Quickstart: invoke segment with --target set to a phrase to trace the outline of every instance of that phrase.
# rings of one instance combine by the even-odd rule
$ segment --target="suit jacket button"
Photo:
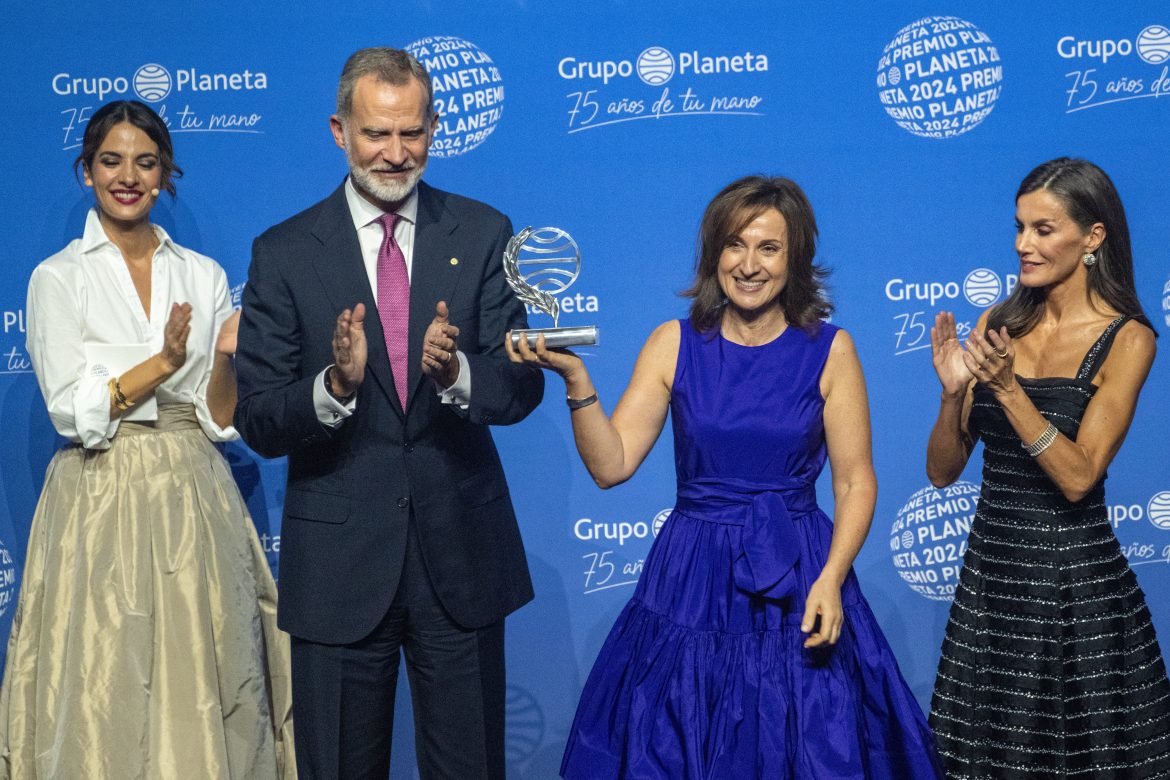
[[[407,497],[403,497],[397,500],[397,504],[398,508],[402,509],[406,509],[409,505],[409,501]]]
[[[415,450],[413,444],[404,444],[404,449],[406,453],[411,453]]]

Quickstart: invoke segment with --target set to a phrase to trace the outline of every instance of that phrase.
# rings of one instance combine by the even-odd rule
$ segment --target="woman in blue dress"
[[[866,392],[859,360],[848,333],[823,321],[831,311],[820,283],[826,273],[813,263],[817,231],[812,209],[800,188],[788,179],[748,177],[729,184],[707,207],[701,229],[690,319],[663,323],[650,335],[637,361],[631,382],[610,418],[603,411],[590,378],[579,357],[521,341],[512,358],[554,370],[565,380],[576,445],[596,484],[606,489],[629,479],[649,452],[671,412],[678,486],[676,505],[648,556],[643,575],[601,650],[582,695],[560,772],[567,778],[737,778],[934,778],[940,775],[932,736],[850,569],[869,529],[876,493]],[[815,482],[828,457],[836,508],[833,522],[816,505]]]

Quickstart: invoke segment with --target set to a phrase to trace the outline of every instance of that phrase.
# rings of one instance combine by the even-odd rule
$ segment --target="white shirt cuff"
[[[316,415],[321,424],[329,428],[336,428],[353,413],[356,407],[356,397],[343,404],[333,397],[325,388],[325,376],[331,365],[318,374],[313,386],[313,398]]]
[[[440,399],[443,404],[458,406],[461,410],[467,410],[470,404],[471,390],[471,380],[469,362],[462,351],[455,351],[459,362],[459,372],[456,381],[449,387],[445,389],[440,388],[436,382],[435,387]]]

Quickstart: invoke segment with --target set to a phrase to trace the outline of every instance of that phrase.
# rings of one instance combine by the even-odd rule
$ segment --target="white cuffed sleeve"
[[[316,414],[319,421],[326,427],[333,429],[338,428],[346,418],[352,415],[356,407],[356,396],[344,404],[335,399],[325,388],[325,378],[330,366],[318,373],[313,389],[313,397]]]
[[[35,269],[29,284],[26,306],[27,330],[26,347],[53,425],[60,435],[81,443],[86,449],[107,450],[120,422],[117,418],[111,420],[108,383],[112,376],[107,366],[94,365],[87,374],[85,349],[86,335],[82,320],[82,303],[77,296],[86,294],[77,285],[71,284],[56,269],[42,265]]]
[[[215,361],[215,346],[222,324],[233,314],[233,310],[226,274],[218,264],[212,264],[214,269],[213,294],[208,301],[215,306],[208,342],[202,345],[200,351],[206,362],[194,394],[193,401],[197,419],[203,431],[211,441],[218,442],[234,441],[240,437],[233,426],[220,427],[214,420],[207,402],[207,393]],[[192,306],[199,306],[195,301]]]
[[[456,381],[449,387],[445,389],[440,388],[436,382],[434,385],[442,404],[453,405],[464,411],[468,409],[471,398],[471,371],[469,363],[465,355],[460,349],[456,353],[460,368]]]

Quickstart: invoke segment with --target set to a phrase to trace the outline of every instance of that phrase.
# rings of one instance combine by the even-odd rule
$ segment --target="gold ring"
[[[1005,350],[1001,352],[998,350],[993,350],[998,357],[1002,359],[1007,357],[1009,351]]]

